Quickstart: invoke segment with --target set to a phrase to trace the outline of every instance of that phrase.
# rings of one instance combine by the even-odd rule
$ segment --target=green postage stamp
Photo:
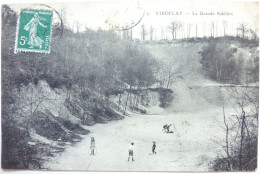
[[[53,13],[52,11],[44,10],[26,9],[22,9],[18,20],[15,47],[15,53],[23,51],[28,52],[49,53],[50,51],[51,34],[52,24],[52,19]]]

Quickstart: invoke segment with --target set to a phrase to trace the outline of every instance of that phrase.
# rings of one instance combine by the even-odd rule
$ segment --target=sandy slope
[[[92,133],[84,137],[84,140],[73,147],[67,148],[65,152],[60,154],[44,166],[56,170],[88,170],[131,171],[208,171],[207,161],[212,157],[216,156],[220,146],[211,140],[218,136],[223,136],[222,130],[218,125],[221,113],[221,109],[214,110],[190,113],[168,113],[145,115],[140,115],[136,114],[119,121],[114,121],[104,125],[101,124],[90,127],[86,127],[92,131]],[[135,144],[135,149],[134,153],[135,161],[131,163],[127,161],[128,146],[132,140]],[[94,157],[89,155],[90,137],[93,136],[96,138],[97,153]],[[166,123],[172,123],[175,133],[171,134],[162,133],[162,126]],[[151,155],[152,141],[157,141],[157,155]]]
[[[201,50],[202,44],[190,45],[148,45],[147,47],[154,56],[163,59],[167,58],[172,59],[178,64],[185,64],[185,76],[172,87],[175,93],[175,99],[172,107],[166,110],[158,110],[158,108],[150,108],[147,115],[136,114],[132,113],[123,120],[87,127],[92,133],[84,137],[83,141],[77,144],[73,147],[68,147],[64,153],[58,155],[49,162],[45,164],[46,168],[61,170],[71,170],[128,171],[209,171],[208,162],[214,157],[220,154],[220,145],[212,140],[219,140],[218,137],[224,137],[224,132],[220,126],[222,119],[222,108],[215,103],[217,100],[215,92],[218,87],[210,88],[211,87],[203,88],[207,84],[214,83],[207,80],[201,75],[200,56],[197,52]],[[128,152],[128,147],[132,141],[136,144],[134,154],[135,162],[127,162]],[[90,136],[96,138],[97,154],[94,156],[89,156]],[[175,134],[166,134],[162,132],[162,126],[167,123],[173,125]],[[153,141],[157,141],[157,155],[151,155]]]

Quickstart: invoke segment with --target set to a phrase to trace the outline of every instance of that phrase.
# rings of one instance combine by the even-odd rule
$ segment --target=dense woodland
[[[232,37],[225,37],[223,38],[219,38],[216,40],[210,40],[208,46],[204,48],[202,52],[201,51],[202,58],[201,62],[206,75],[213,80],[221,83],[234,84],[248,84],[258,82],[259,78],[259,53],[257,50],[258,44],[258,40],[249,40],[237,37],[236,38]],[[238,52],[238,47],[244,48],[245,50],[249,49],[249,55],[242,52]],[[236,41],[240,45],[233,46]]]
[[[40,151],[34,146],[28,144],[31,140],[29,132],[30,128],[58,130],[61,135],[52,134],[43,131],[41,135],[56,141],[61,137],[62,141],[71,141],[76,138],[80,139],[79,134],[86,134],[90,131],[81,128],[80,124],[91,125],[100,121],[102,115],[107,115],[113,119],[122,119],[120,115],[112,110],[112,105],[108,97],[114,95],[119,96],[126,94],[126,103],[121,104],[119,99],[118,109],[122,115],[126,114],[127,107],[145,114],[146,110],[139,109],[138,105],[145,105],[145,95],[147,91],[154,91],[159,93],[160,106],[164,108],[168,107],[174,99],[174,92],[170,88],[174,83],[177,72],[168,66],[161,66],[161,63],[146,50],[142,43],[134,42],[132,38],[121,38],[114,30],[97,30],[87,29],[83,32],[73,31],[60,23],[55,24],[52,29],[51,54],[45,54],[22,52],[14,55],[14,46],[17,18],[17,14],[7,6],[2,6],[2,13],[2,107],[2,167],[7,168],[35,168],[30,166],[31,158],[38,164],[42,163],[39,154],[47,155],[45,151]],[[258,70],[259,66],[258,47],[258,37],[246,38],[245,31],[240,27],[241,34],[237,36],[227,36],[215,38],[213,30],[210,38],[193,38],[189,37],[179,41],[187,43],[208,42],[208,45],[197,52],[202,55],[201,63],[206,77],[221,83],[249,85],[247,84],[258,83],[259,75]],[[256,166],[257,132],[258,125],[255,121],[258,117],[258,97],[252,98],[258,89],[247,88],[242,98],[238,91],[231,90],[230,92],[237,101],[241,109],[241,115],[242,121],[238,121],[235,127],[240,131],[240,138],[231,141],[239,141],[240,145],[228,146],[230,142],[226,143],[227,157],[219,158],[213,162],[213,170],[254,170]],[[65,106],[73,112],[77,112],[73,94],[77,88],[79,101],[84,101],[76,104],[83,108],[84,112],[81,116],[76,115],[81,119],[81,123],[76,124],[62,118],[55,118],[58,124],[51,122],[46,114],[34,110],[28,111],[27,116],[21,115],[20,109],[24,106],[15,104],[18,99],[16,94],[22,89],[32,84],[36,85],[41,81],[45,81],[53,89],[64,89],[67,93]],[[237,47],[230,47],[230,43],[238,43],[252,52],[248,60],[246,55],[241,53],[237,54]],[[177,35],[183,24],[173,22],[168,26],[172,33],[172,40],[177,39]],[[253,103],[256,109],[253,114],[244,113],[244,108]],[[74,132],[69,136],[60,128],[61,124]],[[148,34],[142,25],[141,40],[145,41]],[[34,103],[40,104],[43,99],[39,97],[36,101],[31,100],[30,106]],[[88,113],[92,116],[92,123],[88,122],[85,118]],[[243,168],[242,164],[248,160],[253,162]],[[153,40],[153,31],[151,26],[150,40]],[[93,108],[84,108],[87,102]],[[225,122],[227,134],[230,129]],[[160,78],[157,74],[163,74],[165,78]],[[245,120],[246,115],[253,118]],[[225,114],[223,105],[223,113]]]

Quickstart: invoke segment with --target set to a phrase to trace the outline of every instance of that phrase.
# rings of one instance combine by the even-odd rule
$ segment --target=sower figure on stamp
[[[39,16],[38,12],[37,11],[34,15],[34,16],[30,21],[30,22],[25,25],[24,29],[27,31],[29,31],[29,38],[28,45],[30,45],[30,48],[34,48],[32,47],[36,46],[40,48],[43,46],[41,45],[45,42],[37,35],[38,29],[38,25],[40,25],[45,28],[46,28],[48,27],[41,23],[41,20],[47,20]]]
[[[91,139],[90,152],[91,150],[90,155],[95,155],[95,140],[93,136]]]
[[[132,161],[134,161],[133,156],[134,148],[134,144],[133,141],[129,147],[129,153],[128,162],[130,159],[130,157],[132,157]]]

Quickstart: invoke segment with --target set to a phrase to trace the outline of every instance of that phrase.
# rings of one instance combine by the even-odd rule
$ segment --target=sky
[[[79,25],[79,30],[83,32],[87,26],[87,28],[96,29],[100,28],[105,29],[112,29],[119,30],[133,27],[133,32],[134,38],[140,38],[141,25],[144,24],[148,33],[151,27],[154,28],[154,38],[171,37],[171,33],[168,27],[173,20],[183,22],[184,28],[188,28],[186,24],[191,24],[191,30],[190,35],[195,37],[195,27],[197,24],[197,32],[198,36],[210,35],[210,23],[215,22],[215,36],[219,36],[223,35],[223,21],[226,21],[227,25],[227,33],[235,35],[238,24],[242,22],[248,24],[249,27],[258,32],[259,9],[258,3],[254,2],[225,2],[221,1],[215,2],[209,2],[201,1],[197,2],[191,1],[170,1],[146,0],[144,1],[100,1],[78,2],[47,3],[49,6],[58,11],[62,15],[66,25],[75,30]],[[10,6],[17,12],[22,8],[26,8],[31,7],[40,9],[45,7],[40,5],[24,4],[14,4]],[[201,11],[203,13],[213,13],[216,15],[200,15]],[[217,15],[217,12],[222,12],[230,15]],[[184,29],[183,36],[187,35],[187,29]],[[54,20],[58,19],[57,15],[54,13]],[[170,11],[171,15],[158,15],[161,14],[169,14]],[[181,37],[180,32],[177,36]],[[197,13],[197,15],[192,15],[193,13]],[[161,33],[163,29],[165,33]],[[176,15],[178,13],[182,15]]]

